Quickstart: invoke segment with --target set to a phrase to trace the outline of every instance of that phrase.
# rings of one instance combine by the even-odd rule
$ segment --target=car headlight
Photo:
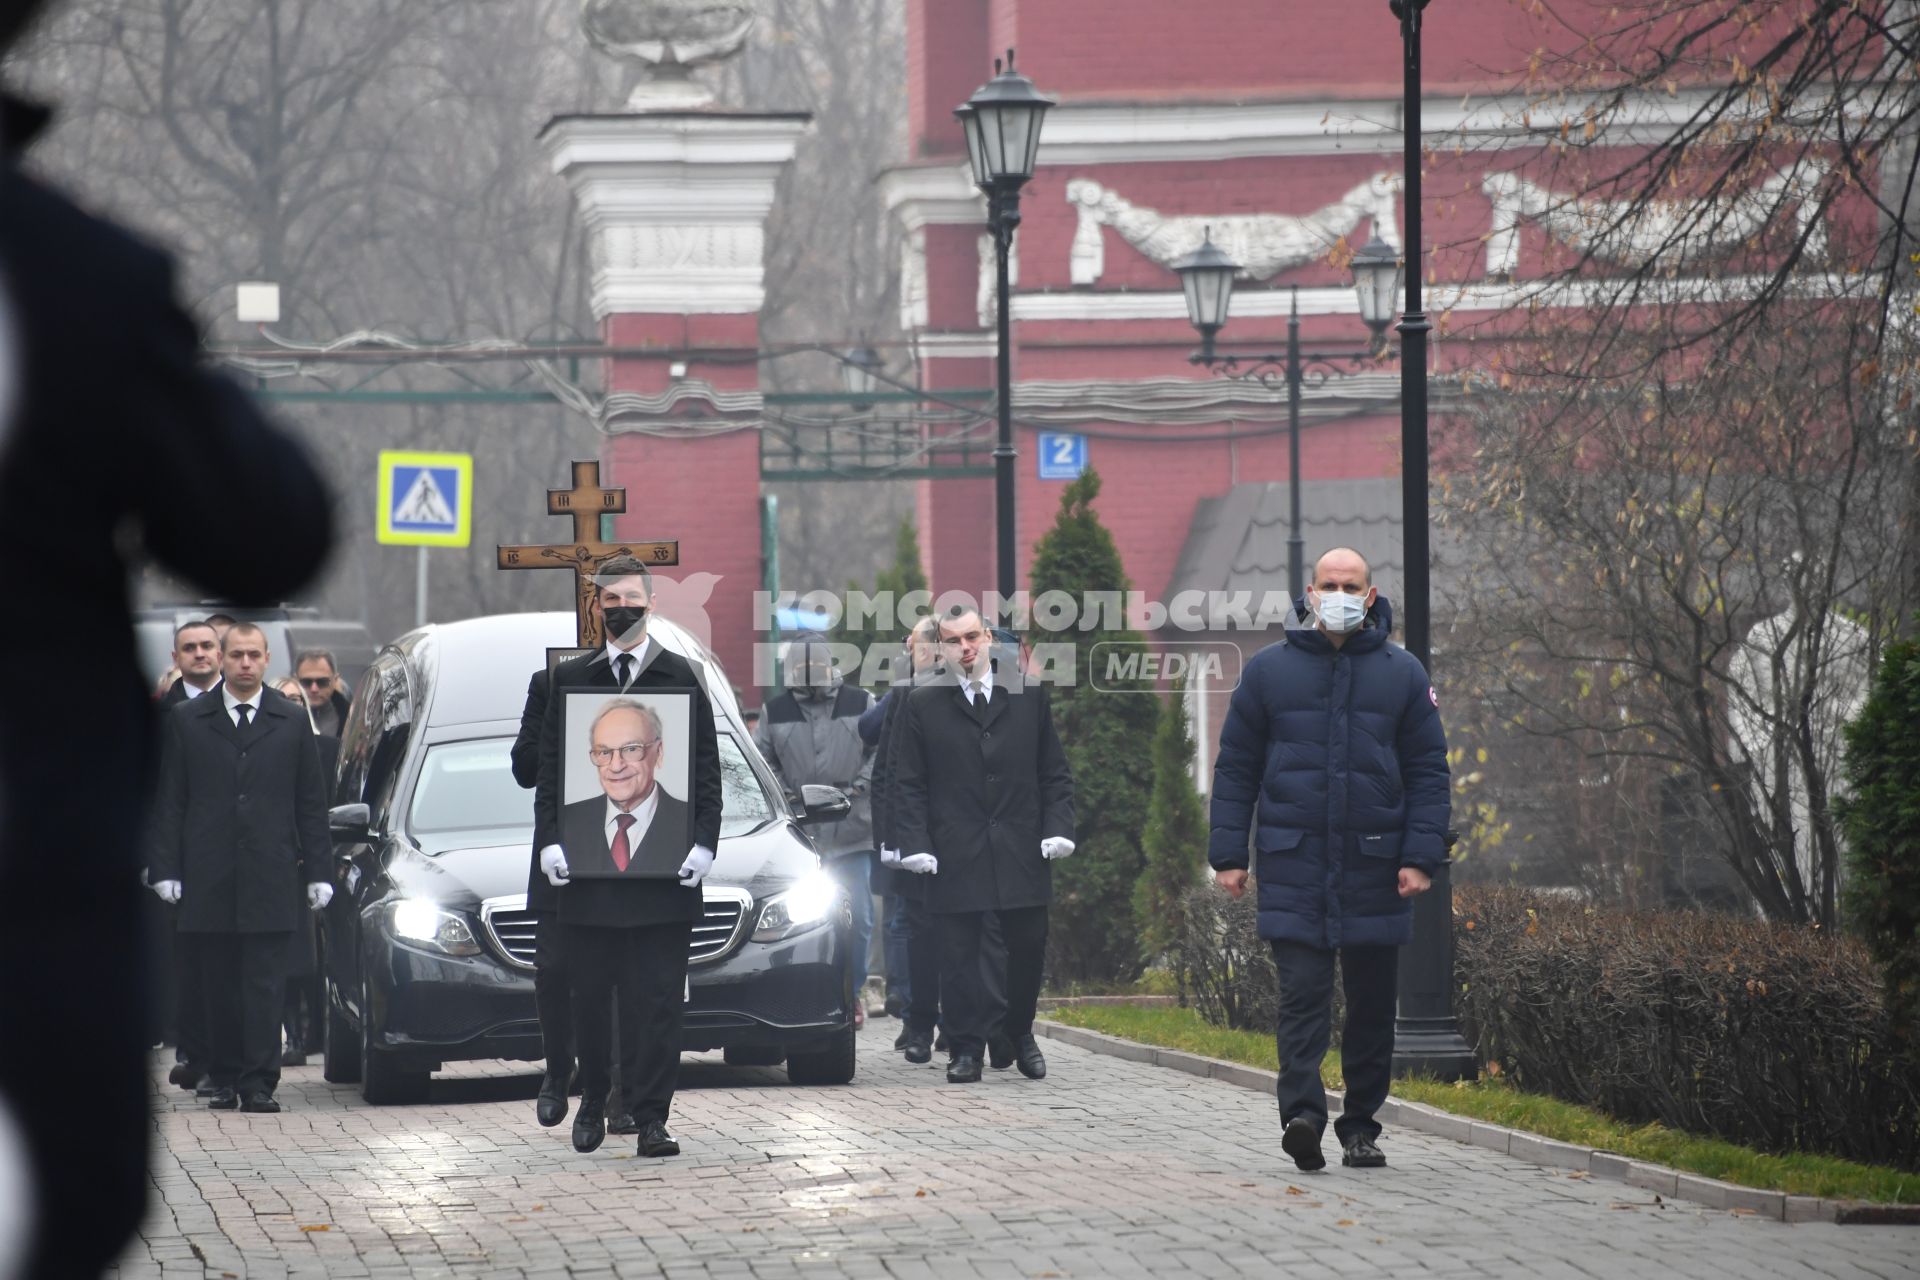
[[[444,954],[457,956],[476,955],[482,950],[465,917],[445,910],[431,900],[403,899],[392,903],[389,909],[389,926],[395,938]]]
[[[765,900],[761,906],[752,939],[757,942],[778,941],[807,931],[826,923],[843,898],[843,889],[832,877],[821,871],[815,871],[785,891]]]

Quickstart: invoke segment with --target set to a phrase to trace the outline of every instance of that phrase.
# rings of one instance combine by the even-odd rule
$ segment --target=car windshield
[[[424,851],[431,854],[457,848],[528,842],[532,837],[532,792],[519,787],[511,775],[511,738],[493,738],[436,744],[428,749],[410,805],[406,831]],[[734,736],[723,732],[718,737],[723,789],[722,837],[747,833],[773,817],[774,807]]]

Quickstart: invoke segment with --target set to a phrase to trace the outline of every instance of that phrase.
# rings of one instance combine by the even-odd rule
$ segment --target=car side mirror
[[[364,803],[350,803],[331,807],[328,814],[328,824],[334,843],[350,843],[367,841],[371,836],[371,818],[370,807]]]
[[[801,786],[802,813],[797,820],[803,826],[833,821],[846,817],[851,812],[852,802],[843,790],[832,786],[810,784]]]

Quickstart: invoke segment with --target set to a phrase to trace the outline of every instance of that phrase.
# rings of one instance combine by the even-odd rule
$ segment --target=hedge
[[[1888,1020],[1879,972],[1859,942],[1812,929],[1725,915],[1617,912],[1519,889],[1462,887],[1455,900],[1457,1004],[1464,1031],[1485,1064],[1497,1063],[1518,1087],[1593,1106],[1627,1121],[1652,1121],[1774,1152],[1821,1151],[1864,1162],[1920,1169],[1920,1055],[1898,1046]]]
[[[1877,968],[1858,941],[1809,928],[1774,925],[1741,917],[1684,913],[1630,914],[1524,889],[1462,885],[1455,890],[1456,1010],[1481,1062],[1526,1090],[1597,1108],[1627,1122],[1652,1122],[1773,1152],[1823,1152],[1865,1162],[1920,1170],[1920,1052],[1894,1037]],[[1252,885],[1237,903],[1211,887],[1192,894],[1178,956],[1201,1015],[1217,1025],[1271,1031],[1278,985],[1265,943],[1256,936]]]

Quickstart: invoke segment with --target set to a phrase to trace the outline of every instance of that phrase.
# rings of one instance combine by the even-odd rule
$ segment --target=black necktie
[[[238,716],[238,728],[243,731],[250,727],[251,713],[253,709],[249,704],[242,703],[236,705],[235,709]]]
[[[631,678],[631,669],[633,660],[630,654],[622,653],[616,660],[616,665],[618,669],[618,678],[620,686],[623,691],[629,685]]]
[[[970,708],[975,720],[984,721],[989,699],[989,694],[981,681],[969,681],[969,689],[972,695],[969,700]]]

